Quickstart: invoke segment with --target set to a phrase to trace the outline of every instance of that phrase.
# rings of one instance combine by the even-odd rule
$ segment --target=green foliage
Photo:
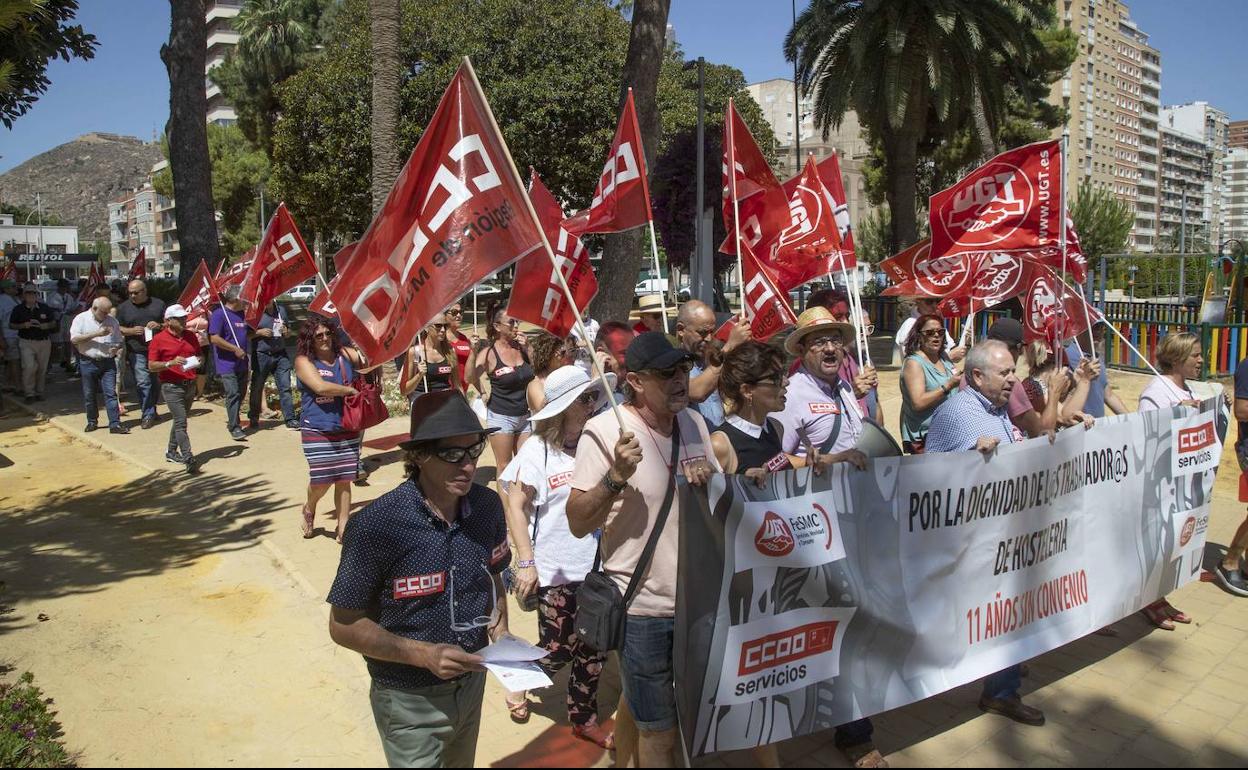
[[[211,70],[209,76],[235,108],[239,127],[250,142],[270,157],[272,153],[272,129],[280,114],[277,90],[281,83],[308,65],[317,56],[317,49],[324,41],[332,22],[334,3],[330,0],[245,0],[238,16],[233,19],[232,26],[240,34],[239,44],[228,53],[224,62]]]
[[[147,278],[145,282],[148,288],[149,296],[156,297],[168,304],[175,303],[180,295],[180,288],[178,284],[178,280],[173,278]]]
[[[650,177],[653,210],[657,233],[673,265],[686,270],[695,247],[697,75],[696,67],[685,70],[680,49],[672,48],[669,52],[661,70],[657,98],[662,120],[663,140]],[[712,210],[712,244],[716,270],[724,269],[734,263],[733,257],[717,252],[726,235],[720,206],[722,181],[721,168],[723,129],[729,97],[733,98],[738,112],[749,127],[768,162],[775,166],[777,162],[775,137],[760,108],[744,89],[746,82],[742,71],[730,66],[707,63],[704,67],[705,136],[704,163],[704,204]]]
[[[880,207],[872,210],[865,219],[854,227],[853,235],[855,253],[858,261],[875,265],[892,255],[889,245],[889,236],[891,229],[891,216],[887,208]]]
[[[223,256],[234,257],[244,252],[259,241],[261,234],[259,193],[268,183],[270,171],[268,160],[264,153],[249,143],[239,126],[207,125],[209,150],[212,165],[213,207],[220,215],[218,229]],[[153,187],[162,195],[173,196],[172,175],[168,166],[153,176]],[[277,205],[277,200],[266,200],[265,216],[269,217]],[[162,150],[168,159],[169,149],[167,138],[162,138]]]
[[[64,225],[64,221],[57,215],[46,210],[42,211],[42,221],[36,207],[6,202],[0,206],[0,213],[13,215],[15,224],[21,225],[27,222],[33,225],[38,224],[41,220],[44,226],[59,226]]]
[[[95,36],[84,31],[81,25],[71,24],[78,9],[77,0],[0,0],[0,123],[11,129],[13,122],[28,111],[51,84],[46,72],[49,62],[57,58],[69,61],[74,58],[92,59],[97,43]]]
[[[1094,266],[1103,254],[1121,253],[1126,250],[1129,236],[1134,220],[1134,215],[1130,206],[1107,189],[1095,187],[1086,181],[1080,184],[1074,200],[1069,207],[1069,215],[1078,234],[1081,247],[1090,267]]]
[[[54,699],[45,697],[41,690],[33,684],[33,675],[26,671],[13,683],[0,683],[0,767],[75,767],[75,760],[59,739],[63,736],[61,725],[55,719],[57,713],[50,709]]]

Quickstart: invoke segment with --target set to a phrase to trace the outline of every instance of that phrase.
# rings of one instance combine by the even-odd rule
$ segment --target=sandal
[[[1184,624],[1192,624],[1192,618],[1176,608],[1167,603],[1163,608],[1163,610],[1173,622]]]
[[[859,744],[842,747],[841,751],[854,768],[889,768],[887,761],[870,740]]]
[[[613,732],[606,732],[594,720],[583,724],[572,724],[572,733],[575,737],[593,743],[606,751],[613,751],[615,748]]]
[[[1173,621],[1165,610],[1164,605],[1160,603],[1155,603],[1145,607],[1141,611],[1150,622],[1156,627],[1163,630],[1172,631],[1176,629]]]
[[[305,506],[302,509],[302,535],[304,539],[309,539],[315,536],[314,517],[314,513]]]
[[[513,703],[505,698],[505,703],[510,715],[512,721],[518,724],[524,724],[528,722],[531,716],[530,709],[530,703],[526,696],[520,703]]]

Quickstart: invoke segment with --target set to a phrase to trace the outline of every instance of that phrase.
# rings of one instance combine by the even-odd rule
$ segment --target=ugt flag
[[[652,220],[644,152],[634,104],[632,89],[630,87],[611,148],[589,209],[573,216],[564,223],[564,229],[576,236],[592,233],[618,233],[643,225]]]
[[[241,296],[248,304],[244,314],[247,323],[254,326],[259,323],[265,308],[273,299],[317,273],[315,262],[284,203],[280,203],[270,221],[243,282]]]
[[[217,290],[207,268],[207,263],[201,260],[191,278],[186,285],[177,302],[186,309],[188,321],[207,314],[216,299]]]
[[[145,280],[147,276],[146,261],[146,247],[141,247],[129,269],[127,279],[128,281],[139,280]]]
[[[737,229],[739,225],[741,242],[758,252],[770,246],[772,240],[791,223],[787,197],[745,123],[736,111],[734,102],[730,98],[725,120],[721,174],[723,189],[722,211],[727,237],[719,251],[728,254],[737,254]]]
[[[830,194],[825,188],[813,159],[808,157],[804,170],[789,192],[788,206],[790,222],[765,249],[766,257],[762,260],[776,275],[778,286],[786,291],[828,274],[840,266],[842,254],[841,242]]]
[[[1039,250],[1058,246],[1060,237],[1061,219],[1062,166],[1059,140],[1051,140],[1030,144],[998,155],[952,186],[931,196],[929,208],[932,254],[939,257],[977,251],[1011,252]]]
[[[529,209],[524,189],[467,57],[446,89],[435,113],[386,200],[362,237],[331,295],[345,331],[371,361],[389,360],[401,353],[431,319],[477,283],[520,258],[545,247],[540,226]]]
[[[553,250],[555,259],[554,265],[543,250],[533,252],[518,262],[507,311],[509,316],[535,324],[560,337],[567,336],[575,326],[575,313],[561,287],[555,271],[561,271],[576,304],[576,311],[584,310],[597,293],[598,284],[590,263],[588,253],[579,239],[562,225],[562,208],[533,170],[529,192],[535,210]]]

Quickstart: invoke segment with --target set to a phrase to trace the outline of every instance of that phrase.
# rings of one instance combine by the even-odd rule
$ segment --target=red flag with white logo
[[[813,159],[808,157],[803,173],[792,187],[788,203],[790,223],[762,253],[755,249],[755,254],[764,254],[762,260],[775,274],[778,287],[786,291],[826,275],[839,268],[842,252],[840,236],[833,211],[832,197],[823,184]]]
[[[222,291],[230,285],[242,285],[248,274],[256,252],[256,247],[252,247],[227,268],[224,262],[219,263],[216,274],[213,278],[215,286]]]
[[[775,277],[756,257],[748,245],[743,244],[742,275],[745,287],[744,293],[753,339],[764,341],[783,329],[796,323],[796,317],[789,303],[787,295],[777,285]]]
[[[543,184],[536,172],[532,171],[529,195],[554,252],[557,266],[553,265],[543,249],[522,258],[517,264],[507,311],[508,316],[535,324],[560,337],[567,336],[574,327],[576,314],[570,306],[554,271],[560,270],[576,303],[576,310],[583,311],[598,292],[598,283],[589,261],[589,255],[580,240],[562,225],[563,212],[556,199]]]
[[[578,213],[569,219],[563,226],[572,234],[578,236],[591,233],[617,233],[647,224],[652,219],[644,152],[631,87],[627,95],[612,144],[589,209]]]
[[[188,321],[207,314],[216,301],[217,293],[216,288],[208,270],[206,262],[200,261],[190,280],[186,285],[178,299],[178,303],[186,309]]]
[[[141,247],[129,269],[127,279],[128,281],[139,280],[146,280],[147,275],[146,260],[146,247]]]
[[[381,209],[365,232],[331,294],[345,331],[371,361],[390,360],[403,351],[429,321],[487,276],[544,247],[540,225],[531,214],[524,189],[469,62],[465,59],[447,88],[436,111]]]
[[[1054,140],[1030,144],[998,155],[952,186],[930,197],[931,252],[937,256],[950,256],[966,252],[995,252],[1040,251],[1056,247],[1060,244],[1062,171],[1060,141]]]
[[[847,269],[852,268],[856,265],[852,225],[849,211],[848,200],[844,189],[843,180],[839,163],[838,155],[835,151],[817,165],[819,175],[830,198],[833,212],[841,242],[842,255]],[[786,192],[793,179],[785,182]]]
[[[87,280],[78,298],[80,305],[89,306],[93,302],[98,287],[106,284],[102,273],[99,267],[98,263],[92,263]]]
[[[336,318],[338,314],[337,309],[332,300],[331,295],[339,280],[339,276],[335,276],[327,284],[313,299],[308,306],[308,311],[326,318]]]
[[[1099,311],[1087,304],[1083,297],[1068,286],[1054,270],[1042,265],[1030,263],[1027,269],[1020,295],[1023,311],[1024,336],[1026,341],[1045,340],[1058,343],[1087,332],[1089,319],[1093,324],[1102,318]]]
[[[762,248],[766,250],[774,239],[791,224],[788,198],[758,146],[748,127],[740,117],[731,98],[725,119],[721,175],[723,190],[723,219],[728,235],[720,251],[727,254],[737,254],[736,213],[734,209],[734,198],[740,215],[741,240],[758,254]]]
[[[358,242],[354,241],[345,245],[337,252],[333,255],[332,259],[335,269],[335,274],[339,274],[343,272],[353,255]]]
[[[315,262],[285,204],[281,203],[271,218],[242,285],[241,298],[249,304],[244,312],[247,323],[254,326],[260,321],[266,306],[279,295],[317,274]]]
[[[2,270],[0,270],[0,280],[8,280],[17,281],[18,275],[15,259],[9,257],[6,261]]]

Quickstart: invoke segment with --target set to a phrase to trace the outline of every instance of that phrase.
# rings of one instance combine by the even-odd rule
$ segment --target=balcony
[[[1152,237],[1156,236],[1156,230],[1150,227],[1138,227],[1138,226],[1133,229],[1133,233],[1138,237]]]
[[[215,47],[222,46],[233,46],[237,45],[240,39],[239,33],[232,30],[227,30],[223,29],[215,31],[207,37],[207,43],[208,51],[212,52]],[[212,57],[210,52],[209,58]]]

